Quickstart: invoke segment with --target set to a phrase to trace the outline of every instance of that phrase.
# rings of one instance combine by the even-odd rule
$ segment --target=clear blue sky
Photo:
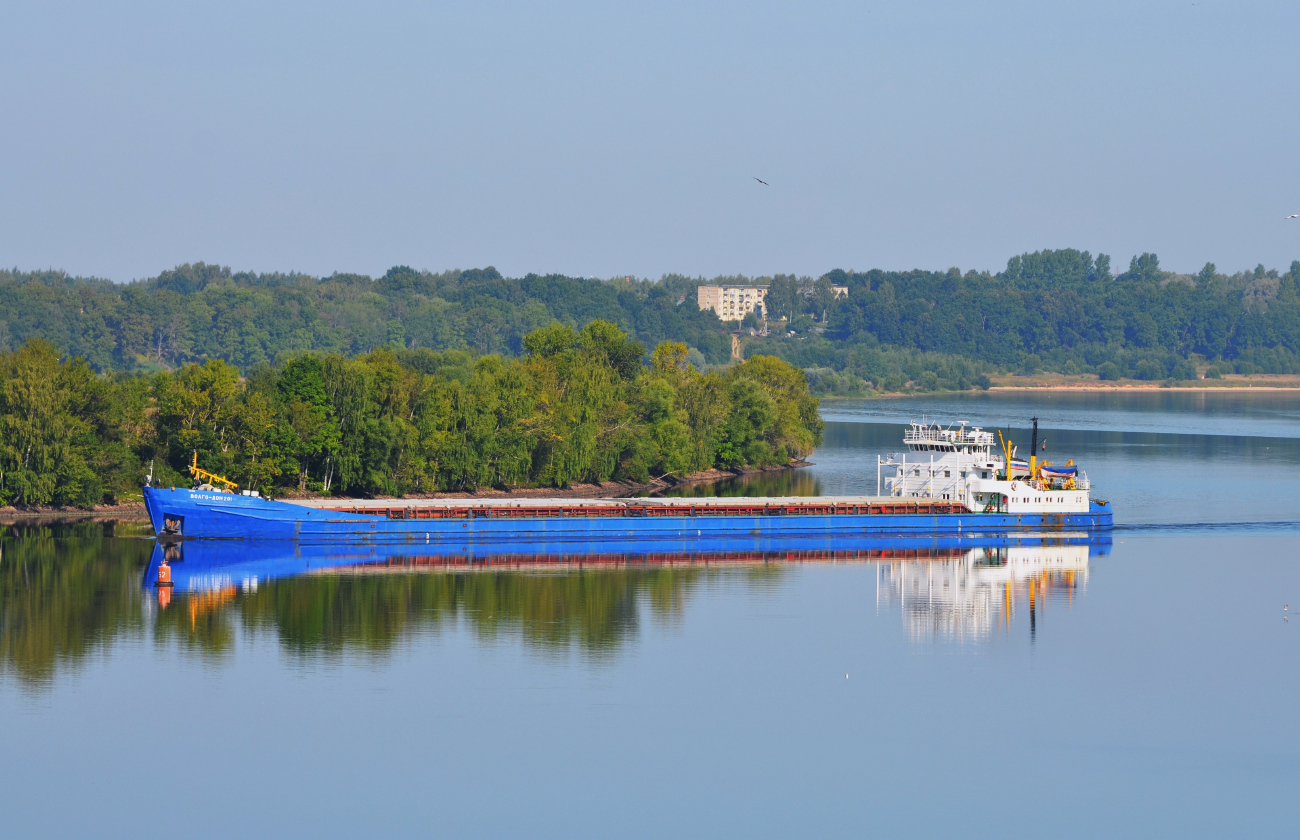
[[[821,273],[832,268],[1002,268],[1009,255],[1050,246],[1107,252],[1121,269],[1135,252],[1155,251],[1166,268],[1193,272],[1210,259],[1223,270],[1287,265],[1300,254],[1300,200],[1300,2],[1198,2],[660,2],[642,5],[569,2],[384,3],[94,3],[6,2],[0,70],[0,264],[131,279],[192,260],[244,269],[380,273],[395,263],[433,269],[495,265],[506,274]]]

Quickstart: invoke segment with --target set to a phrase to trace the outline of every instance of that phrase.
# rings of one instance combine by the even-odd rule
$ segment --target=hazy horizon
[[[930,271],[941,272],[958,267],[964,276],[969,270],[996,275],[1006,270],[1006,260],[998,267],[926,266],[897,267],[875,266],[836,266],[817,272],[793,272],[771,271],[747,273],[729,272],[706,274],[698,272],[668,271],[653,277],[629,274],[597,275],[565,275],[561,272],[530,270],[509,273],[490,263],[472,266],[434,267],[397,263],[375,271],[328,271],[316,273],[289,269],[264,269],[232,265],[216,261],[190,260],[137,277],[115,279],[100,274],[71,272],[56,266],[39,267],[11,266],[0,270],[22,272],[62,271],[69,276],[89,280],[107,280],[120,284],[150,280],[166,272],[188,265],[202,264],[228,270],[233,274],[267,275],[276,274],[297,274],[323,280],[335,274],[352,274],[368,276],[374,279],[384,276],[390,269],[403,267],[436,275],[448,272],[461,272],[485,269],[495,269],[508,279],[521,278],[530,275],[561,275],[579,279],[607,281],[630,279],[637,281],[659,282],[670,276],[709,280],[742,277],[753,279],[770,278],[777,275],[805,277],[816,279],[835,270],[864,273],[876,269],[888,272]],[[1252,272],[1256,266],[1230,267],[1215,263],[1219,274],[1230,275]],[[1119,275],[1129,269],[1129,259],[1121,260],[1110,253],[1112,274]],[[1161,258],[1160,269],[1188,276],[1195,276],[1203,266],[1189,269],[1167,266]],[[1283,275],[1289,271],[1290,265],[1262,265]],[[1011,254],[1009,259],[1024,254]],[[1091,252],[1094,257],[1103,252]]]
[[[77,2],[22,6],[8,14],[9,47],[0,57],[0,102],[10,127],[0,138],[0,265],[127,281],[200,260],[245,271],[379,274],[399,263],[432,270],[493,265],[506,276],[553,272],[576,276],[821,274],[834,268],[1001,270],[1016,253],[1071,247],[1109,254],[1117,274],[1140,252],[1158,253],[1163,268],[1192,274],[1211,260],[1226,274],[1263,265],[1284,271],[1300,250],[1300,196],[1290,58],[1300,7],[1280,2],[1165,2],[1044,8],[1024,1],[970,5],[938,0],[925,4],[668,3],[634,9],[579,2],[492,2],[461,8],[412,4],[232,4],[179,8],[153,1],[113,7]]]

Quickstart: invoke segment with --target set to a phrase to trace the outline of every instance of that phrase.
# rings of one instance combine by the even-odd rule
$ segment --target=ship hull
[[[1113,524],[1110,508],[1094,501],[1087,512],[1030,514],[972,513],[856,513],[732,514],[701,506],[699,513],[643,516],[581,515],[562,514],[493,516],[491,509],[460,509],[460,516],[437,518],[395,518],[385,515],[335,511],[224,493],[145,487],[144,496],[153,528],[161,536],[204,539],[331,541],[336,540],[417,543],[465,542],[490,543],[564,542],[623,537],[646,541],[739,537],[841,537],[871,535],[920,535],[1109,530]],[[815,498],[787,499],[791,508],[810,505]]]

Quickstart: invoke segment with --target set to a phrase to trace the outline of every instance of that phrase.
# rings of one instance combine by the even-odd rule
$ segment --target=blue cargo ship
[[[145,500],[153,528],[161,536],[228,539],[336,540],[347,539],[380,542],[489,541],[527,543],[536,541],[587,540],[631,535],[643,540],[674,540],[692,537],[811,537],[841,535],[878,535],[995,533],[1038,530],[1084,531],[1111,528],[1113,519],[1107,504],[1095,502],[1083,512],[1018,511],[1011,513],[973,511],[957,502],[864,497],[560,500],[538,499],[516,502],[469,500],[374,500],[321,503],[273,501],[254,496],[202,490],[144,488]]]
[[[996,534],[1029,531],[1093,531],[1110,529],[1114,523],[1109,505],[1091,498],[1088,477],[1071,462],[1061,465],[1017,460],[1014,446],[1004,440],[996,452],[993,435],[978,428],[913,423],[904,440],[909,454],[878,459],[877,495],[772,498],[456,499],[346,500],[327,499],[271,501],[252,491],[235,492],[233,484],[194,465],[190,470],[204,483],[195,489],[144,487],[144,497],[153,528],[161,537],[424,543],[494,542],[519,544],[632,538],[641,541],[669,541],[698,538],[811,538],[886,535]]]

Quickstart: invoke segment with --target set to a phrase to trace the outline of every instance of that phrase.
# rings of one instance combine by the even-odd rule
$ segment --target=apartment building
[[[697,287],[697,303],[701,310],[712,309],[722,321],[741,321],[749,312],[755,312],[760,319],[767,319],[765,300],[768,286],[723,286],[709,285]]]

